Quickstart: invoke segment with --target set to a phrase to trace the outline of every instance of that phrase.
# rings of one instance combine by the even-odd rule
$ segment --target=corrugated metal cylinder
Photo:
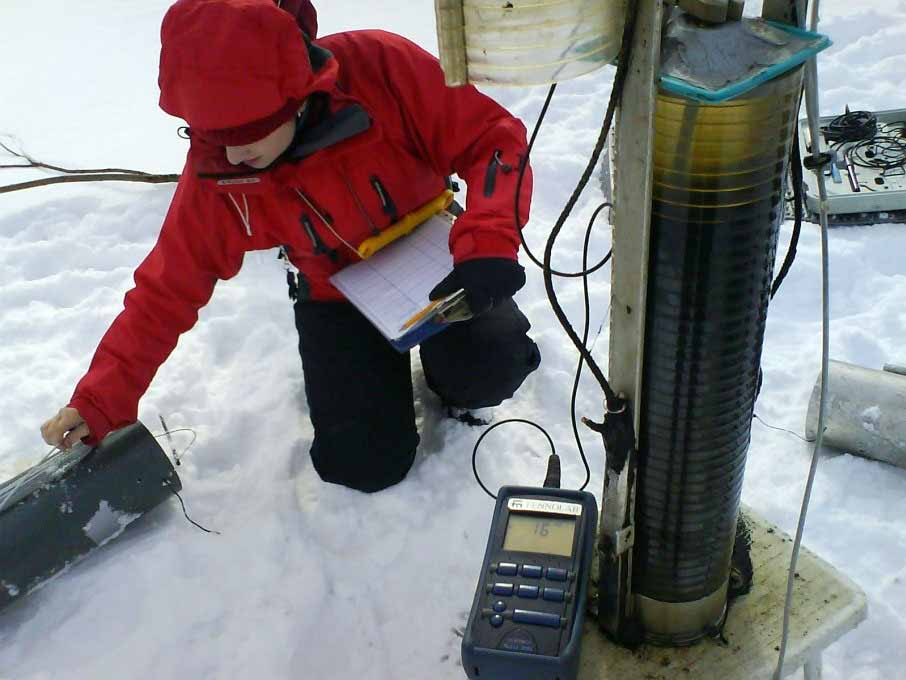
[[[688,644],[704,636],[724,615],[729,571],[748,444],[780,221],[783,213],[783,181],[796,118],[801,81],[800,68],[737,99],[719,104],[706,104],[660,92],[657,98],[651,248],[641,405],[640,448],[633,586],[637,607],[649,641],[664,644]]]

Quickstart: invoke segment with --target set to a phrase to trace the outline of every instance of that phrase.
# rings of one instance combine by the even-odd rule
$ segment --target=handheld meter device
[[[499,491],[487,547],[462,644],[462,663],[468,677],[495,680],[567,680],[576,679],[589,576],[594,548],[597,508],[594,496],[586,492],[562,489],[506,486]]]

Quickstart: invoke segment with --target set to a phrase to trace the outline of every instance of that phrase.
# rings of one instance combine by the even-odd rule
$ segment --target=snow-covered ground
[[[419,374],[416,381],[417,412],[424,443],[407,481],[375,496],[320,483],[306,455],[311,440],[291,310],[273,253],[249,255],[241,276],[219,287],[196,328],[185,336],[141,403],[140,416],[154,431],[162,413],[170,426],[196,428],[199,438],[180,470],[191,515],[223,535],[205,535],[186,523],[174,500],[149,515],[114,542],[0,615],[0,679],[292,678],[459,679],[459,636],[471,600],[493,505],[471,478],[470,453],[478,431],[440,418],[436,401]],[[53,186],[3,195],[0,201],[0,423],[0,480],[28,467],[46,452],[37,427],[66,401],[131,283],[131,272],[153,243],[174,187],[109,184]],[[174,134],[180,123],[157,110],[158,29],[167,0],[42,3],[8,0],[1,6],[0,132],[38,159],[73,167],[119,166],[176,173],[182,166],[186,143]],[[833,680],[906,678],[906,471],[844,455],[827,454],[820,462],[805,543],[855,580],[870,596],[869,620],[826,651],[825,676]],[[837,229],[831,234],[832,357],[867,366],[906,362],[906,225]],[[906,107],[906,0],[824,0],[822,28],[837,44],[821,58],[822,111],[834,114],[849,106],[876,110]],[[764,358],[765,385],[756,410],[771,425],[802,433],[807,401],[820,365],[819,234],[806,226],[795,266],[771,308]],[[534,155],[536,193],[527,238],[540,253],[546,232],[583,168],[603,113],[612,69],[560,86]],[[533,269],[518,301],[531,319],[544,360],[515,399],[498,409],[498,416],[534,419],[549,429],[564,460],[565,486],[582,483],[567,412],[576,358],[545,301],[540,273]],[[743,501],[789,532],[795,526],[810,450],[801,440],[755,421]],[[436,51],[432,2],[336,0],[318,3],[322,33],[369,26],[395,30]],[[479,466],[488,485],[541,481],[547,444],[532,429],[516,426],[489,435]],[[584,224],[600,197],[592,185],[561,240],[554,266],[578,266]],[[532,125],[546,90],[540,89],[491,92]],[[604,271],[592,282],[594,331],[606,318],[610,276]],[[600,494],[602,458],[598,436],[583,434],[594,471],[589,489]],[[562,301],[577,325],[581,322],[581,285],[560,283]],[[599,417],[601,394],[587,379],[579,396],[579,413]],[[0,184],[37,176],[3,169]],[[593,350],[606,367],[606,329]],[[594,252],[605,253],[610,231],[602,228]]]

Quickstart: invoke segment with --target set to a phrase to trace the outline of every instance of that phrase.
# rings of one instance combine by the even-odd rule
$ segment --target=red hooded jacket
[[[473,87],[447,88],[437,59],[403,37],[381,31],[346,32],[316,40],[309,51],[294,17],[267,0],[179,0],[162,22],[161,107],[200,129],[241,125],[261,117],[289,99],[321,101],[321,112],[290,155],[262,172],[227,164],[223,150],[192,133],[187,161],[156,245],[134,274],[135,286],[125,295],[124,308],[106,333],[70,402],[91,429],[90,444],[137,419],[137,404],[158,369],[175,347],[179,336],[196,324],[199,309],[209,301],[217,281],[237,275],[246,252],[284,246],[292,263],[300,270],[303,294],[314,300],[342,300],[328,277],[358,258],[337,236],[354,246],[441,194],[454,171],[470,186],[465,212],[455,222],[449,245],[456,262],[482,257],[516,258],[520,240],[513,215],[517,170],[527,148],[524,125]],[[531,171],[527,169],[522,185],[520,225],[526,222],[531,193]],[[213,45],[222,47],[214,60],[204,50]],[[241,40],[230,41],[230,32],[241,32]]]

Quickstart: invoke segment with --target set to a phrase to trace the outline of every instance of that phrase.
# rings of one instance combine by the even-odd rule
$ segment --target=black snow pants
[[[409,352],[399,354],[357,310],[346,302],[317,302],[301,300],[295,304],[295,317],[314,438],[310,451],[314,467],[323,480],[367,492],[378,491],[402,481],[412,465],[419,440],[415,422]],[[527,334],[529,322],[512,300],[506,300],[490,311],[468,321],[456,323],[420,345],[420,354],[427,384],[446,406],[468,408],[492,407],[511,397],[528,375],[538,367],[541,353]]]

